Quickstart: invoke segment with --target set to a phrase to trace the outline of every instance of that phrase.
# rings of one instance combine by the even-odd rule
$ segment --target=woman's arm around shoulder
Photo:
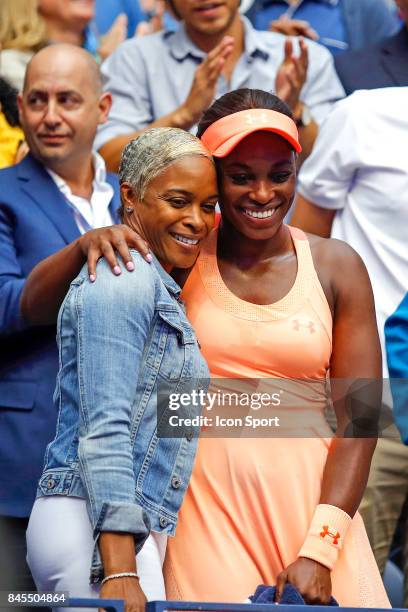
[[[135,306],[139,311],[144,305],[153,313],[156,293],[159,276],[154,264],[147,263],[138,251],[131,249],[129,253],[129,261],[132,265],[132,269],[138,273],[114,275],[110,263],[104,257],[98,260],[96,267],[97,282],[90,281],[88,273],[88,264],[83,265],[80,275],[85,281],[83,294],[87,301],[87,306],[90,307],[92,303],[99,300],[103,303],[112,301],[112,307],[121,303],[122,309],[134,312]]]
[[[23,319],[32,325],[50,325],[56,322],[58,311],[72,281],[77,275],[86,261],[88,261],[88,274],[91,281],[96,280],[96,266],[99,258],[104,257],[108,262],[113,273],[117,276],[121,274],[122,270],[119,264],[118,255],[122,258],[128,272],[133,270],[133,263],[128,248],[135,248],[144,255],[146,261],[151,261],[151,257],[147,243],[127,225],[116,225],[109,227],[91,230],[76,240],[39,263],[30,273],[26,281],[20,302],[20,308]]]

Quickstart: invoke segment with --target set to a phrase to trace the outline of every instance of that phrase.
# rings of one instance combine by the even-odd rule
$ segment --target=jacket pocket
[[[178,313],[174,311],[158,311],[158,314],[162,321],[166,323],[176,332],[178,343],[183,345],[190,344],[195,344],[196,342],[195,334],[193,328],[186,323],[182,322]]]
[[[0,410],[12,410],[29,411],[33,409],[37,390],[37,383],[26,381],[0,381]]]
[[[189,368],[186,368],[188,360],[191,359],[191,355],[192,347],[197,343],[193,329],[181,321],[178,313],[173,311],[158,311],[159,319],[161,323],[161,328],[160,333],[165,342],[161,343],[162,349],[160,364],[158,368],[158,375],[161,377],[171,381],[178,380],[186,376],[192,376],[189,372]]]

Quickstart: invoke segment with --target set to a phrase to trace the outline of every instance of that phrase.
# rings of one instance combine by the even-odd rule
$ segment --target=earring
[[[128,214],[132,214],[134,209],[132,208],[134,207],[126,207],[125,209]]]

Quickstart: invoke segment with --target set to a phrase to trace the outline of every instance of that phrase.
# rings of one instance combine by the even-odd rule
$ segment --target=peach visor
[[[202,142],[213,156],[219,158],[225,157],[246,137],[252,133],[258,131],[269,131],[277,134],[286,140],[298,154],[302,150],[299,140],[297,127],[293,120],[289,117],[279,112],[267,109],[251,109],[231,114],[216,121],[211,126],[207,128],[201,137]]]

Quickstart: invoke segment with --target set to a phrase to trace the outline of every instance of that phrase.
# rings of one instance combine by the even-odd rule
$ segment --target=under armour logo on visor
[[[245,117],[245,120],[248,125],[252,126],[258,124],[267,124],[268,122],[268,116],[264,113],[255,115],[251,114],[247,114]]]
[[[332,545],[338,545],[339,540],[341,536],[339,532],[335,532],[329,531],[329,526],[325,525],[327,526],[322,526],[323,531],[320,533],[320,537],[323,539],[327,536],[333,539]]]

